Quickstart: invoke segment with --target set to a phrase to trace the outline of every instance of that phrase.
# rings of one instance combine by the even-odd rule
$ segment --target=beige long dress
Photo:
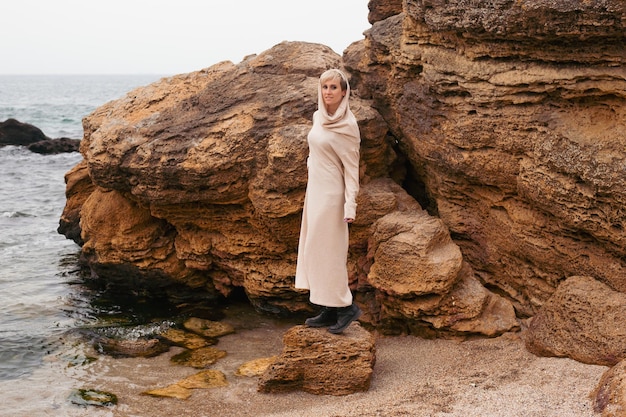
[[[309,155],[307,162],[308,172],[308,180],[302,218],[295,282],[296,288],[309,290],[311,303],[329,307],[344,307],[352,304],[352,295],[348,285],[347,260],[349,237],[348,225],[343,218],[356,218],[356,199],[359,189],[359,159],[360,135],[356,119],[349,108],[349,87],[335,114],[329,117],[322,99],[321,87],[318,85],[318,109],[313,116],[313,126],[308,135]]]

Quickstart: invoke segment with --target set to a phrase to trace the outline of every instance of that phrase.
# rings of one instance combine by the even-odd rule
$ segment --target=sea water
[[[0,416],[37,415],[26,405],[34,401],[27,394],[38,392],[42,385],[57,384],[63,386],[47,363],[61,347],[67,348],[67,336],[74,329],[94,320],[94,306],[88,302],[89,292],[82,284],[78,262],[79,246],[56,232],[65,202],[64,174],[82,160],[78,152],[53,155],[42,155],[33,153],[22,147],[6,146],[0,148],[0,394]],[[126,92],[159,79],[160,75],[92,75],[14,76],[0,75],[0,122],[10,118],[37,126],[50,138],[68,137],[82,139],[82,119],[99,106],[109,101],[123,96]],[[29,411],[19,412],[24,407]]]

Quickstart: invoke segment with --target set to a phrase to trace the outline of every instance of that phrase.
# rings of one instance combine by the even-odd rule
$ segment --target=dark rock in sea
[[[41,154],[53,154],[73,152],[79,152],[80,141],[79,139],[61,138],[56,139],[47,139],[36,142],[31,144],[27,146],[30,151]]]
[[[52,139],[46,136],[40,129],[33,125],[10,118],[3,122],[0,122],[0,146],[14,145],[15,146],[26,146],[30,151],[41,154],[54,154],[72,152],[79,152],[80,139],[60,138],[56,139]]]
[[[18,120],[10,118],[3,122],[0,122],[0,146],[11,145],[26,146],[41,141],[49,139],[40,129],[30,124],[19,122]]]

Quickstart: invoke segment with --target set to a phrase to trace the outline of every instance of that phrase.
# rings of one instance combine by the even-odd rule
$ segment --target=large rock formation
[[[299,222],[306,181],[306,135],[316,103],[316,78],[328,67],[346,67],[355,95],[351,103],[362,133],[361,189],[357,220],[351,227],[350,279],[357,300],[366,312],[362,319],[387,333],[496,335],[517,327],[516,317],[533,316],[567,276],[588,275],[623,293],[626,289],[625,175],[626,13],[619,0],[482,2],[425,0],[373,1],[369,4],[372,27],[364,40],[351,45],[341,57],[321,45],[286,42],[236,65],[225,61],[201,71],[164,79],[101,107],[84,120],[83,164],[68,174],[68,202],[60,227],[83,245],[83,257],[95,274],[164,288],[174,281],[207,296],[227,296],[241,287],[258,310],[278,312],[308,310],[307,294],[293,289]]]
[[[138,281],[137,285],[166,290],[170,295],[182,297],[180,286],[171,289],[171,282],[196,290],[196,295],[210,299],[242,289],[257,309],[276,313],[309,310],[308,294],[293,287],[301,212],[306,182],[307,135],[316,106],[318,75],[329,67],[342,67],[341,57],[325,46],[305,43],[284,43],[239,64],[221,63],[199,72],[164,79],[99,108],[84,120],[85,135],[80,148],[85,160],[67,175],[68,201],[59,229],[82,244],[82,256],[93,272],[112,281]],[[355,95],[351,105],[362,133],[361,187],[357,220],[352,226],[349,265],[352,289],[366,312],[363,320],[387,333],[463,334],[476,333],[492,336],[518,327],[512,304],[482,286],[452,240],[444,223],[426,213],[392,178],[402,182],[402,170],[385,122],[369,103]]]
[[[626,6],[622,0],[559,1],[499,0],[484,2],[421,0],[406,0],[391,13],[389,1],[370,1],[371,27],[364,42],[354,44],[343,54],[361,97],[372,98],[410,163],[409,174],[404,185],[430,212],[439,216],[482,282],[513,301],[519,316],[531,316],[549,298],[560,281],[571,275],[591,275],[619,291],[626,291],[626,213],[623,208],[626,201],[626,68]]]

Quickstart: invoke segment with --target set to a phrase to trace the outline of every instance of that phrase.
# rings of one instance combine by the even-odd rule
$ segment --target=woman
[[[308,181],[304,204],[298,252],[295,287],[310,290],[310,302],[322,307],[320,314],[305,321],[306,325],[313,327],[329,326],[330,333],[340,333],[361,315],[361,310],[354,303],[348,284],[347,259],[349,239],[348,224],[353,222],[356,214],[356,199],[359,189],[359,157],[360,135],[356,119],[349,107],[350,88],[346,76],[338,69],[330,69],[321,75],[318,87],[318,109],[313,116],[313,126],[308,134],[309,156],[307,161]]]

